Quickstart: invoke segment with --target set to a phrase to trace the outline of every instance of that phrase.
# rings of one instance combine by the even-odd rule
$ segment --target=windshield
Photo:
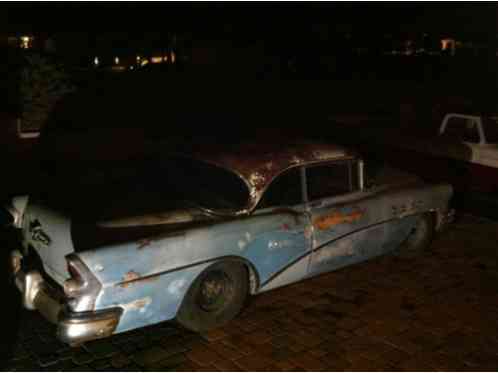
[[[94,217],[119,217],[162,212],[193,207],[197,207],[219,213],[234,213],[247,207],[249,200],[249,190],[243,180],[234,173],[206,163],[181,157],[164,159],[128,160],[123,161],[93,162],[76,165],[72,162],[64,167],[59,161],[56,168],[50,165],[43,170],[43,181],[38,186],[36,196],[54,207],[60,207],[69,213],[80,214],[87,212]]]

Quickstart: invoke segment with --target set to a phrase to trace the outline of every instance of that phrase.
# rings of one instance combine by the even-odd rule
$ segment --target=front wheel
[[[183,301],[177,316],[177,320],[181,325],[190,330],[197,332],[201,332],[216,328],[224,324],[234,318],[240,312],[244,305],[248,294],[248,274],[247,270],[243,264],[233,261],[222,261],[214,264],[207,268],[193,283],[187,293]]]
[[[400,247],[396,252],[397,256],[409,258],[419,254],[429,247],[434,235],[434,219],[432,214],[427,213],[417,216],[417,220],[415,225],[404,242],[402,243]]]

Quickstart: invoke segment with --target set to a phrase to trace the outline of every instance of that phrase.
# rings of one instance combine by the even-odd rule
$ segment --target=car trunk
[[[153,210],[146,211],[142,209],[134,211],[130,208],[126,213],[121,209],[119,218],[100,219],[96,209],[91,220],[83,208],[79,213],[68,214],[62,209],[37,203],[31,203],[25,211],[23,229],[23,247],[34,249],[43,264],[45,272],[61,285],[69,277],[65,257],[71,253],[89,250],[97,250],[104,247],[118,245],[122,243],[136,241],[138,245],[150,238],[168,234],[212,222],[215,218],[195,209],[179,209],[160,212]]]

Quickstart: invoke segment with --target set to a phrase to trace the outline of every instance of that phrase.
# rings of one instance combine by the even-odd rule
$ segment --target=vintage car
[[[14,198],[10,207],[14,226],[22,230],[22,248],[13,252],[11,263],[17,286],[22,293],[25,307],[40,312],[49,320],[57,324],[59,338],[67,343],[76,344],[173,319],[192,331],[204,331],[221,325],[237,315],[248,297],[393,251],[401,246],[407,250],[415,250],[428,245],[432,235],[448,222],[448,203],[453,191],[449,185],[426,185],[415,177],[399,171],[369,166],[353,152],[339,146],[312,142],[294,144],[242,145],[220,147],[210,146],[194,147],[184,154],[147,160],[144,173],[136,163],[124,165],[124,173],[128,178],[117,177],[107,182],[109,194],[103,192],[105,185],[86,186],[76,194],[68,191],[68,182],[44,195]],[[119,191],[130,184],[131,189],[121,195]],[[371,187],[364,184],[367,179],[375,182]]]

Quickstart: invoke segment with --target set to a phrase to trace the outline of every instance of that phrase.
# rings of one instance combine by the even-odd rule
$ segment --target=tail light
[[[72,311],[77,312],[81,312],[90,311],[94,309],[96,298],[101,289],[101,284],[77,255],[72,254],[66,257],[68,270],[70,277],[64,284],[64,293],[69,299],[68,303]]]

